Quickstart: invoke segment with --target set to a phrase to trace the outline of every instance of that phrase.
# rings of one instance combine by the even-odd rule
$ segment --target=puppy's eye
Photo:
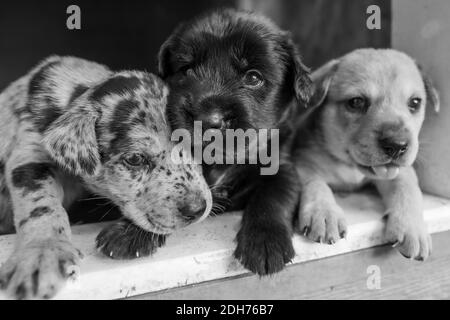
[[[417,112],[420,108],[421,107],[422,99],[418,98],[411,98],[408,102],[408,108],[409,108],[411,113],[413,113]]]
[[[146,159],[145,156],[139,153],[131,153],[124,156],[123,161],[127,165],[135,167],[144,165],[146,163]]]
[[[190,76],[194,75],[193,74],[193,71],[191,66],[190,65],[187,65],[183,66],[178,70],[185,75]]]
[[[368,100],[366,98],[362,97],[356,97],[349,99],[346,106],[349,111],[354,112],[366,112],[369,106]]]
[[[245,87],[246,86],[252,88],[256,88],[261,86],[264,82],[263,76],[262,75],[259,71],[255,70],[250,70],[246,72],[243,79]]]

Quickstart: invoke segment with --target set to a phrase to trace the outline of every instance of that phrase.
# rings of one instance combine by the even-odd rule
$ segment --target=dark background
[[[120,1],[92,0],[88,1],[66,0],[44,0],[34,1],[12,0],[2,0],[0,7],[0,91],[8,84],[22,75],[40,60],[51,54],[73,55],[103,63],[115,70],[133,68],[156,72],[156,58],[159,47],[179,22],[191,18],[204,11],[219,7],[231,7],[249,9],[266,14],[283,28],[291,31],[300,47],[305,63],[309,66],[315,68],[327,60],[358,47],[390,47],[390,0],[216,0],[136,0]],[[382,14],[382,30],[367,30],[366,25],[366,8],[372,4],[379,4]],[[66,25],[66,9],[71,3],[81,7],[81,30],[67,30]]]

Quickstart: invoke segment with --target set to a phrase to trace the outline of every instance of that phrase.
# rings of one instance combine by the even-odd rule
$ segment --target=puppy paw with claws
[[[69,241],[49,239],[35,243],[30,243],[18,248],[14,254],[0,267],[0,288],[6,291],[9,296],[18,299],[48,299],[54,296],[61,288],[69,278],[76,278],[79,273],[79,262],[82,257],[81,252],[74,247]]]
[[[299,223],[299,233],[307,237],[311,240],[316,242],[332,244],[345,237],[347,233],[347,226],[342,209],[338,205],[324,202],[312,202],[310,203],[304,204],[300,210]]]
[[[244,267],[260,276],[273,274],[280,271],[284,268],[285,264],[290,262],[293,258],[295,254],[290,233],[286,227],[272,227],[267,230],[251,227],[246,228],[241,228],[237,236],[237,247],[234,253],[235,258],[239,260]]]
[[[114,259],[133,259],[150,255],[154,253],[158,247],[160,247],[165,244],[166,235],[161,235],[150,232],[143,229],[134,224],[130,221],[125,219],[114,223],[101,231],[96,239],[96,245],[97,249],[107,256]]]
[[[401,254],[407,258],[423,261],[431,254],[432,248],[432,241],[431,237],[427,231],[426,226],[424,221],[417,221],[414,219],[408,219],[403,215],[393,215],[391,214],[387,216],[386,237],[389,242],[393,243],[393,247],[397,248]]]

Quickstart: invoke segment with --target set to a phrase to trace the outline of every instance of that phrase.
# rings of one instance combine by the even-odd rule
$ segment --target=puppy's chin
[[[140,218],[132,217],[135,219],[131,220],[138,226],[144,230],[148,232],[151,232],[157,234],[163,235],[167,235],[172,233],[178,228],[184,227],[184,225],[179,227],[172,224],[167,224],[167,225],[160,222],[155,219],[149,218],[146,214],[145,218],[138,217]]]
[[[376,152],[372,154],[368,154],[356,148],[351,148],[347,150],[347,155],[349,159],[359,170],[363,175],[370,179],[387,180],[395,179],[398,175],[401,168],[411,166],[414,162],[417,155],[417,148],[413,146],[406,154],[398,159],[393,159],[384,155],[380,152]]]
[[[385,180],[390,180],[395,179],[398,175],[401,167],[397,165],[393,164],[389,164],[374,166],[365,166],[358,164],[356,164],[361,173],[368,178],[372,179]]]
[[[389,159],[385,159],[383,162],[378,159],[368,157],[358,157],[355,153],[350,150],[348,154],[350,158],[353,163],[364,176],[370,179],[385,180],[390,180],[395,178],[398,176],[400,169],[403,165],[398,164],[393,162]],[[363,158],[366,160],[361,160]]]
[[[143,230],[149,232],[162,235],[167,235],[172,233],[178,227],[172,222],[176,221],[167,221],[163,222],[156,219],[149,213],[140,210],[132,205],[127,204],[121,210],[124,217],[130,220],[133,224],[137,226]],[[169,217],[171,213],[165,212],[159,212],[164,216]]]

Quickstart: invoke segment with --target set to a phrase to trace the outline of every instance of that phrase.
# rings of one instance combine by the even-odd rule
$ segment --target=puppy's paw
[[[290,233],[285,226],[271,226],[267,228],[258,228],[254,226],[250,226],[241,228],[237,235],[237,247],[234,253],[235,258],[239,260],[244,267],[259,275],[269,275],[280,271],[284,268],[285,264],[291,261],[295,254]]]
[[[299,233],[307,237],[311,240],[316,242],[332,244],[345,237],[347,232],[347,226],[342,209],[338,205],[325,202],[317,202],[308,203],[303,205],[300,211],[299,222]]]
[[[392,245],[397,248],[402,255],[408,258],[423,261],[428,258],[432,250],[432,241],[431,237],[427,231],[425,223],[422,221],[417,221],[414,219],[408,219],[403,215],[395,215],[391,214],[387,216],[386,235],[387,240],[394,244]]]
[[[149,232],[137,226],[128,220],[120,220],[102,230],[96,238],[96,246],[99,251],[108,256],[114,259],[132,259],[147,256],[152,254],[165,243],[166,235],[161,235]]]
[[[0,273],[0,287],[7,292],[8,295],[17,299],[47,299],[53,297],[64,284],[67,279],[77,277],[79,273],[79,261],[82,256],[81,252],[74,247],[69,241],[52,239],[30,244],[19,247],[15,253],[1,266]]]

